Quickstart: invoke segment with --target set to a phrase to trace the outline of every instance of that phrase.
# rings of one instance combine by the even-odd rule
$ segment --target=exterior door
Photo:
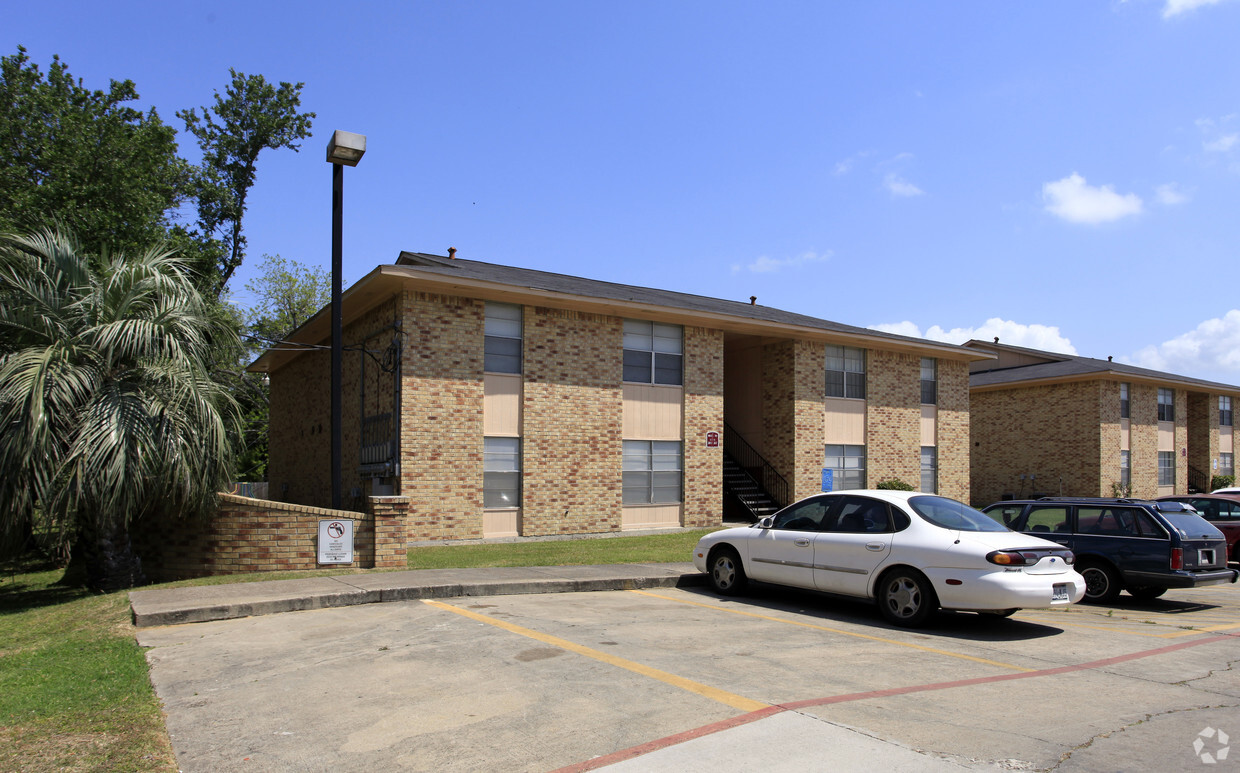
[[[758,538],[749,541],[749,576],[754,580],[814,589],[813,569],[814,555],[814,540],[830,507],[830,499],[817,497],[788,506],[775,515],[772,527],[764,530]]]
[[[825,522],[824,527],[814,540],[814,579],[816,588],[823,591],[859,596],[868,596],[870,581],[875,571],[889,554],[894,533],[889,509],[887,503],[858,496],[841,496]]]

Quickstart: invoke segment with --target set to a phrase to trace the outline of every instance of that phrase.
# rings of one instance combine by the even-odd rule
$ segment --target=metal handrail
[[[1188,485],[1190,490],[1195,489],[1197,492],[1202,493],[1210,491],[1210,480],[1207,473],[1191,465],[1188,465]]]
[[[750,471],[756,470],[758,474],[755,480],[779,507],[783,507],[790,503],[790,487],[786,479],[733,428],[725,422],[724,449],[741,466]]]

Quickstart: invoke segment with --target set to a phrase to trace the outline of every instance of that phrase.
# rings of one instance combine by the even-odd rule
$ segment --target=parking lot
[[[378,604],[140,630],[182,770],[590,770],[779,770],[884,768],[895,770],[1217,770],[1240,765],[1218,731],[1240,740],[1240,585],[1171,591],[1152,603],[1139,603],[1125,595],[1114,606],[1021,612],[1009,619],[945,613],[928,629],[910,631],[887,626],[870,605],[767,586],[739,599],[722,599],[705,590],[671,589],[457,598]]]

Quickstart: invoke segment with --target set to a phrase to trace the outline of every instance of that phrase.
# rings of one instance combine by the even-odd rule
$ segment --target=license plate
[[[1199,551],[1199,566],[1213,566],[1215,562],[1215,551],[1212,549],[1204,549]]]
[[[1054,584],[1053,586],[1052,601],[1069,601],[1069,588],[1068,584]]]

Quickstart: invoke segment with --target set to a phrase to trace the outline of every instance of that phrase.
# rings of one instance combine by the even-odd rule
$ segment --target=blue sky
[[[333,128],[366,134],[369,150],[359,166],[345,171],[345,277],[353,281],[407,249],[461,257],[760,303],[855,325],[960,342],[972,336],[1126,362],[1240,385],[1240,58],[1240,0],[1166,0],[1009,2],[625,2],[143,3],[60,2],[53,13],[26,2],[7,8],[0,52],[11,55],[21,43],[44,69],[55,52],[88,87],[105,88],[109,79],[133,79],[143,100],[181,130],[175,110],[207,104],[228,81],[228,68],[304,84],[303,108],[317,112],[313,136],[298,153],[271,150],[261,157],[245,223],[250,255],[233,283],[238,300],[263,253],[330,267],[330,171],[323,152]],[[193,137],[181,133],[182,154],[196,161]]]

